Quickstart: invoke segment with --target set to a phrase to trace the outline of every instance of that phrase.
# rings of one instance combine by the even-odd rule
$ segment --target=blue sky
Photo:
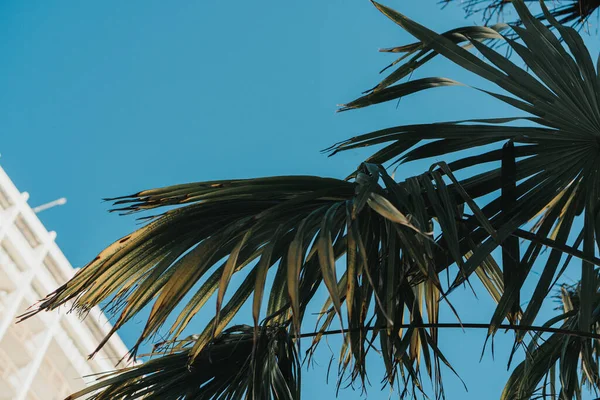
[[[39,214],[48,229],[58,231],[57,241],[74,266],[82,266],[103,247],[136,227],[134,218],[108,214],[101,198],[132,193],[142,189],[192,181],[293,174],[310,174],[344,178],[370,151],[356,151],[329,158],[318,152],[339,140],[391,125],[477,117],[513,115],[509,109],[475,91],[464,88],[443,88],[364,110],[335,114],[336,105],[351,100],[377,82],[377,72],[393,59],[388,54],[379,54],[376,49],[407,43],[411,38],[379,13],[367,0],[228,2],[144,0],[88,2],[0,1],[0,141],[1,163],[21,190],[30,192],[30,204],[34,206],[65,196],[68,205]],[[461,383],[446,371],[447,398],[477,399],[498,397],[507,376],[505,351],[511,340],[497,339],[495,363],[490,352],[479,362],[485,332],[445,331],[440,345],[470,389],[466,394]],[[440,10],[436,0],[392,1],[385,3],[440,32],[467,23],[457,6]],[[330,399],[336,387],[324,384],[329,352],[325,348],[319,356],[321,366],[304,374],[303,391],[305,398]],[[459,293],[454,297],[464,322],[488,322],[492,305],[482,290],[477,301]],[[475,83],[479,82],[440,59],[423,71]],[[369,367],[372,385],[367,398],[384,400],[389,394],[378,390],[383,371],[375,357]],[[132,344],[141,327],[141,319],[120,332],[126,344]],[[404,166],[398,172],[399,178],[422,172],[426,164]],[[340,396],[349,399],[365,397],[347,390]]]

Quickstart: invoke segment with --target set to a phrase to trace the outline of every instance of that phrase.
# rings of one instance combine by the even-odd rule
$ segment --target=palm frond
[[[581,398],[582,391],[586,386],[597,394],[600,392],[599,360],[600,354],[600,342],[596,339],[560,335],[556,333],[544,338],[539,332],[532,339],[528,347],[525,360],[516,367],[506,385],[501,400],[533,398],[537,395],[552,399],[564,399]],[[560,314],[547,322],[543,325],[549,327],[560,323],[560,329],[574,331],[579,329],[581,297],[581,284],[569,286],[563,286],[560,290],[558,297],[560,301]],[[594,310],[589,316],[591,332],[600,333],[600,279],[597,273],[592,278],[591,285],[595,291],[593,301]]]
[[[380,49],[381,52],[396,53],[404,54],[397,59],[381,71],[381,73],[405,60],[401,65],[374,88],[364,93],[369,93],[383,89],[390,86],[409,75],[415,70],[434,58],[439,54],[433,50],[429,43],[425,41],[420,41],[406,45],[383,49]],[[469,26],[450,30],[442,34],[447,39],[468,49],[472,47],[471,40],[492,42],[503,39],[500,33],[508,29],[508,25],[504,24],[497,24],[490,27]]]
[[[377,3],[374,4],[387,16],[437,53],[502,89],[511,96],[479,89],[529,115],[516,118],[503,118],[398,126],[355,137],[329,148],[332,154],[357,147],[385,144],[384,148],[369,158],[367,162],[385,163],[391,161],[398,163],[449,155],[458,151],[469,150],[475,153],[449,164],[450,169],[456,172],[475,167],[476,173],[461,180],[461,184],[472,198],[498,193],[506,183],[500,164],[506,161],[506,150],[499,148],[480,153],[480,146],[511,143],[511,152],[514,162],[512,201],[508,208],[502,196],[493,198],[482,210],[497,231],[499,236],[494,239],[482,231],[473,230],[473,240],[481,245],[473,255],[479,264],[478,256],[485,256],[502,243],[504,248],[511,235],[537,218],[534,231],[539,238],[552,238],[559,246],[567,245],[577,216],[582,215],[586,228],[583,240],[586,259],[594,257],[595,239],[598,235],[595,220],[600,196],[598,190],[600,159],[599,145],[600,131],[600,89],[595,68],[579,34],[572,28],[560,25],[542,3],[544,15],[561,36],[562,42],[541,22],[532,16],[522,0],[512,2],[524,25],[511,27],[519,41],[503,36],[507,43],[530,69],[526,71],[479,40],[470,40],[473,47],[489,61],[482,60],[443,35],[439,35],[397,12]],[[518,262],[519,276],[505,275],[504,284],[505,292],[491,321],[497,325],[512,312],[512,305],[517,304],[520,290],[543,247],[542,243],[534,240],[521,256],[512,250],[510,256]],[[459,84],[444,78],[424,78],[414,82],[400,83],[375,90],[344,106],[342,110],[362,107],[396,98],[435,86]],[[541,277],[524,313],[522,323],[531,325],[556,277],[563,252],[555,248],[547,261]],[[581,272],[585,278],[593,273],[593,264],[584,260]],[[582,309],[582,316],[588,315],[591,302],[586,300]],[[584,282],[584,290],[590,300],[592,291]],[[473,271],[469,268],[464,268],[467,276]],[[580,328],[590,329],[585,321]]]
[[[589,18],[596,13],[600,6],[600,0],[541,0],[549,3],[550,13],[560,24],[573,26],[575,28],[580,28],[584,26]],[[465,12],[467,18],[480,14],[485,25],[493,21],[506,20],[505,16],[506,8],[511,6],[512,0],[459,0]],[[455,0],[441,0],[440,2],[444,7],[450,4],[459,2]],[[541,13],[535,17],[541,21],[548,21],[547,15]],[[534,5],[540,2],[540,0],[524,0],[525,3],[529,3]],[[518,19],[512,23],[519,23]]]
[[[134,355],[141,344],[159,331],[167,319],[188,293],[193,294],[179,313],[169,332],[170,337],[177,338],[213,294],[217,293],[219,302],[217,306],[218,321],[210,331],[216,335],[221,332],[257,286],[264,285],[265,271],[286,256],[287,248],[294,239],[294,230],[303,219],[310,221],[310,233],[314,236],[322,219],[330,208],[337,207],[353,197],[356,185],[341,180],[300,176],[197,183],[145,191],[121,198],[115,199],[116,211],[129,213],[169,206],[180,206],[153,217],[148,224],[110,245],[68,282],[47,297],[38,307],[22,317],[26,318],[41,310],[53,309],[73,299],[73,308],[83,312],[108,300],[107,311],[120,315],[110,333],[99,346],[143,308],[154,302],[145,327],[132,351]],[[226,304],[222,304],[224,292],[232,289],[228,284],[234,274],[243,270],[247,274]],[[269,314],[279,309],[288,299],[271,297]],[[278,281],[275,289],[280,290],[284,283]],[[339,231],[339,217],[335,227]]]
[[[229,328],[212,340],[195,359],[193,363],[189,364],[191,340],[178,343],[176,348],[153,354],[153,358],[139,365],[103,374],[98,377],[98,382],[70,396],[68,400],[82,398],[97,400],[153,399],[168,400],[186,399],[241,398],[291,400],[300,400],[300,383],[301,367],[295,344],[285,328],[272,326],[261,328],[255,338],[255,330],[251,326],[241,325]]]
[[[365,355],[378,335],[387,350],[388,382],[393,385],[397,380],[397,369],[402,368],[403,383],[420,387],[419,363],[425,361],[427,374],[441,387],[440,366],[448,363],[437,346],[437,327],[407,331],[403,340],[398,328],[406,320],[412,323],[437,322],[439,303],[444,292],[436,264],[439,257],[461,266],[476,262],[464,259],[464,248],[474,251],[462,238],[457,223],[463,215],[460,203],[474,211],[472,218],[489,235],[495,235],[494,230],[474,203],[456,183],[451,187],[440,171],[434,170],[399,183],[394,181],[381,166],[364,163],[350,181],[313,177],[278,177],[247,180],[197,183],[145,191],[114,200],[118,211],[129,213],[165,207],[173,208],[151,218],[148,224],[111,245],[68,282],[52,293],[21,319],[72,302],[73,309],[83,312],[106,301],[107,310],[118,316],[111,332],[99,346],[143,308],[153,304],[146,324],[131,353],[134,357],[143,341],[152,339],[172,315],[174,319],[166,341],[178,340],[194,316],[215,296],[217,301],[215,317],[197,337],[188,353],[190,366],[223,331],[253,293],[253,317],[256,327],[285,326],[291,333],[300,333],[306,310],[319,287],[325,286],[329,294],[318,330],[327,330],[336,317],[350,328],[342,350],[340,377],[347,376],[364,384]],[[491,291],[500,293],[496,283],[485,272],[479,275]],[[346,254],[346,269],[340,277],[335,261]],[[266,286],[266,274],[273,265],[276,269],[271,287]],[[367,329],[383,323],[387,328],[367,336]],[[263,297],[268,298],[266,314],[261,322]],[[442,164],[446,178],[456,181],[450,170]],[[439,238],[433,238],[434,217],[439,229]],[[234,293],[225,302],[225,291]],[[320,342],[317,335],[312,346]]]

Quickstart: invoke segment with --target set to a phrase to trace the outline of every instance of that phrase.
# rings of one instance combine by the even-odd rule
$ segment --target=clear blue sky
[[[30,204],[35,206],[65,195],[68,205],[39,214],[48,229],[58,231],[58,243],[74,266],[82,266],[107,244],[136,227],[134,219],[105,213],[109,205],[100,198],[131,193],[142,189],[191,181],[292,174],[309,174],[344,177],[370,152],[350,152],[329,159],[318,151],[347,137],[395,124],[490,116],[511,115],[511,111],[478,93],[464,88],[446,88],[405,98],[397,107],[395,103],[335,115],[336,104],[349,101],[378,81],[377,72],[392,59],[376,49],[407,43],[409,36],[375,10],[367,0],[285,1],[141,1],[63,2],[3,0],[0,4],[0,162],[21,190],[31,192]],[[448,399],[497,398],[507,376],[505,351],[511,340],[497,339],[495,363],[489,353],[479,362],[485,332],[445,331],[440,345],[466,382],[469,392],[447,370],[446,383]],[[440,11],[436,0],[406,1],[395,0],[385,3],[440,32],[469,22],[455,6]],[[328,352],[325,345],[319,359],[321,365],[303,376],[303,395],[308,399],[330,399],[334,393],[334,385],[325,385]],[[459,293],[454,298],[464,322],[488,322],[492,305],[482,290],[478,301]],[[376,359],[370,366],[370,399],[386,399],[389,392],[379,392],[383,369]],[[427,69],[439,75],[478,82],[441,59]],[[126,343],[131,345],[142,326],[140,320],[120,332]],[[423,171],[424,164],[401,168],[397,176],[409,176]],[[354,399],[365,397],[346,389],[340,397]]]

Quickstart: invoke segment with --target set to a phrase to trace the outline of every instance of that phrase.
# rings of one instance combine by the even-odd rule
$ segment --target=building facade
[[[88,356],[110,329],[110,324],[99,309],[93,310],[82,322],[75,313],[67,313],[67,309],[41,313],[19,324],[15,324],[15,318],[37,301],[69,279],[76,271],[70,264],[55,242],[56,233],[47,231],[27,202],[29,194],[19,192],[5,172],[0,167],[0,400],[56,400],[61,399],[93,382],[95,378],[88,376],[115,369],[115,364],[126,354],[127,349],[118,336],[114,335],[104,348],[92,359],[88,361]]]

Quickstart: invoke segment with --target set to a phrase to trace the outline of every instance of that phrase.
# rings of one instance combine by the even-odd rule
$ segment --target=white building
[[[83,322],[73,313],[66,314],[66,308],[59,311],[41,313],[19,324],[15,324],[15,317],[23,313],[27,308],[66,281],[76,272],[54,241],[56,236],[55,232],[48,232],[27,203],[28,194],[19,192],[5,172],[0,167],[0,400],[59,400],[82,388],[94,380],[86,376],[112,370],[127,350],[122,341],[115,335],[91,361],[87,357],[110,329],[110,324],[99,310],[94,310]]]

